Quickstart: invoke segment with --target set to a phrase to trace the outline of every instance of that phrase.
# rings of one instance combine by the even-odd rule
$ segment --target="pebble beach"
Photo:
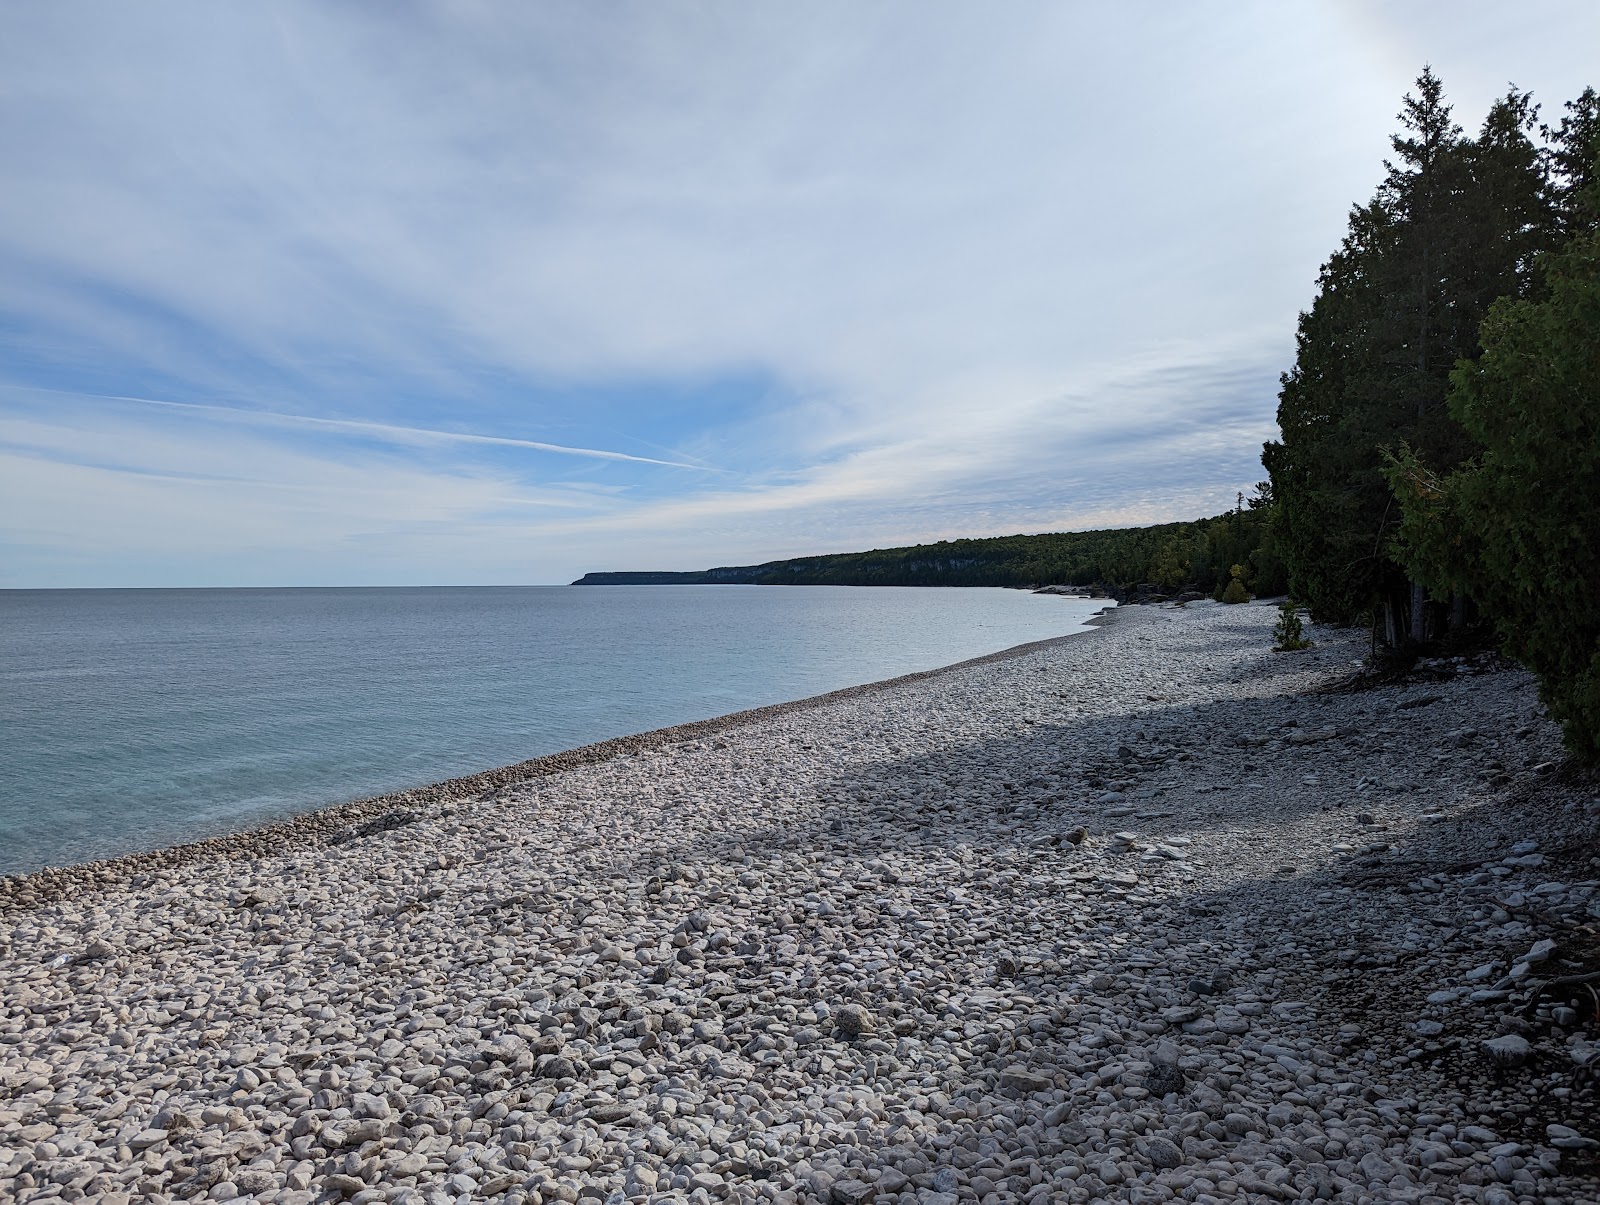
[[[1273,606],[1117,607],[1096,630],[927,674],[620,741],[178,849],[0,882],[0,1200],[378,1203],[820,1202],[931,1205],[1113,1201],[1576,1202],[1600,1200],[1599,1029],[1576,978],[1600,967],[1600,807],[1595,776],[1568,765],[1528,673],[1487,656],[1429,663],[1403,681],[1342,690],[1368,648],[1365,634],[1310,627],[1311,650],[1272,653]]]

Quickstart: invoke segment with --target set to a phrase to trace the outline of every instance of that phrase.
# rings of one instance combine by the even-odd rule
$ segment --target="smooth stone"
[[[1510,1034],[1482,1042],[1482,1048],[1491,1061],[1501,1068],[1510,1069],[1522,1066],[1527,1060],[1531,1052],[1531,1047],[1525,1038],[1515,1034]]]

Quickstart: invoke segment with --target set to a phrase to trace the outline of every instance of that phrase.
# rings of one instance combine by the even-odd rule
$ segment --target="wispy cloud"
[[[418,5],[380,9],[296,2],[250,7],[172,0],[140,7],[9,6],[0,17],[0,157],[0,414],[11,434],[0,508],[9,584],[155,584],[163,580],[564,580],[589,567],[681,567],[952,535],[1171,518],[1222,505],[1254,481],[1298,311],[1353,202],[1375,184],[1399,95],[1430,58],[1469,123],[1511,77],[1552,106],[1589,83],[1600,8],[1555,2],[1452,4],[1446,21],[1427,6],[1224,4],[1152,14],[1136,6],[712,5]]]
[[[406,426],[362,420],[339,419],[228,407],[219,405],[117,395],[92,395],[78,394],[74,396],[196,412],[223,417],[235,422],[341,431],[382,438],[397,442],[478,445],[519,448],[569,456],[715,472],[709,465],[645,457],[613,451],[569,446],[519,438]]]

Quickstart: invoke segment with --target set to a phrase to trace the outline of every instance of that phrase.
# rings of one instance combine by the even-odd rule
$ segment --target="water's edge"
[[[1086,629],[1027,643],[944,666],[792,700],[611,739],[419,787],[324,806],[245,829],[161,848],[0,878],[0,914],[13,906],[35,906],[91,883],[105,885],[207,859],[247,860],[296,849],[359,838],[363,825],[372,824],[374,832],[409,822],[407,812],[501,789],[507,785],[711,735],[759,721],[937,677],[972,666],[1004,661],[1090,634],[1114,621],[1118,609],[1111,606],[1081,622]]]

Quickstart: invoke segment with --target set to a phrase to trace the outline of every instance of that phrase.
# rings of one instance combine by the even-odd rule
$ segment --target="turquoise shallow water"
[[[411,787],[613,737],[782,701],[934,667],[1078,629],[1103,604],[997,589],[671,586],[347,589],[0,591],[0,875],[157,847],[339,801]]]

